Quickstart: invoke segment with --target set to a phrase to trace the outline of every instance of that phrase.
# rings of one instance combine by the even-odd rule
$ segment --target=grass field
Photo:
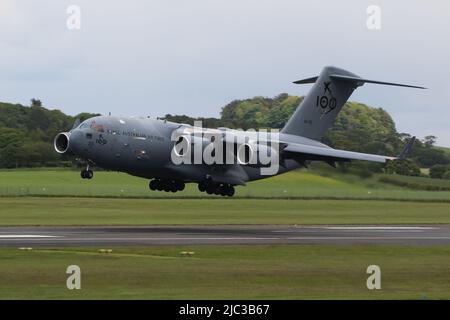
[[[192,184],[188,185],[185,191],[176,193],[154,192],[149,190],[147,180],[130,176],[122,173],[110,172],[95,172],[94,180],[84,180],[80,178],[78,172],[67,170],[2,170],[0,174],[0,196],[6,197],[17,196],[40,196],[97,197],[174,198],[197,198],[214,198],[198,191],[196,185]],[[450,191],[435,192],[431,191],[413,190],[379,182],[377,177],[366,179],[361,179],[355,176],[339,174],[335,172],[326,176],[306,171],[296,171],[259,181],[251,182],[245,187],[236,187],[236,198],[291,198],[354,199],[385,199],[450,201]],[[440,184],[442,180],[428,179],[427,183]]]
[[[94,299],[307,299],[450,299],[450,287],[448,283],[450,276],[450,247],[352,246],[291,246],[226,246],[115,248],[111,254],[100,254],[94,249],[74,249],[21,251],[16,249],[0,249],[0,299]],[[366,267],[374,264],[381,267],[381,290],[367,290],[366,285]],[[81,268],[81,290],[67,290],[66,285],[66,267],[74,264]],[[184,250],[195,251],[194,257],[184,257],[179,254]]]
[[[424,177],[407,176],[395,175],[389,175],[385,174],[383,175],[379,175],[378,179],[382,182],[399,186],[403,186],[409,189],[427,190],[442,191],[450,191],[450,179],[432,179]]]
[[[388,201],[348,200],[302,200],[264,199],[124,199],[78,198],[17,197],[15,198],[0,198],[0,225],[6,226],[11,225],[121,225],[202,224],[408,224],[450,223],[450,203],[431,203]]]
[[[189,185],[184,192],[178,193],[153,192],[148,189],[146,180],[115,172],[96,172],[93,180],[81,180],[77,171],[60,170],[0,170],[0,225],[97,225],[102,224],[121,225],[172,224],[327,224],[338,223],[343,224],[450,223],[450,191],[432,191],[412,190],[378,182],[379,176],[363,179],[350,175],[345,175],[332,171],[319,173],[299,171],[251,183],[246,187],[237,187],[237,198],[231,199],[206,195],[197,191],[196,185]],[[431,179],[390,176],[390,178],[437,186],[449,182]]]
[[[0,299],[213,299],[381,299],[450,299],[450,268],[450,248],[446,246],[420,247],[384,245],[351,245],[334,246],[312,245],[220,246],[204,245],[200,246],[168,246],[137,248],[114,248],[111,254],[101,254],[96,251],[101,248],[39,249],[25,251],[14,248],[0,248]],[[148,191],[147,180],[111,172],[96,172],[93,181],[81,180],[78,172],[66,170],[2,170],[0,174],[0,225],[151,225],[212,224],[409,224],[450,223],[450,192],[413,190],[379,182],[377,176],[367,179],[347,175],[299,171],[252,183],[245,187],[238,187],[236,199],[207,196],[197,191],[195,186],[188,186],[186,192],[175,194]],[[380,265],[382,272],[382,290],[371,291],[366,288],[366,267],[373,264]],[[73,264],[80,265],[82,272],[82,290],[67,290],[66,285],[66,267]],[[180,251],[195,251],[192,257],[181,256]]]

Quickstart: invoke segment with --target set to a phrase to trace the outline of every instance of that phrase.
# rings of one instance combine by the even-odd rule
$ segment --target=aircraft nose
[[[72,152],[79,155],[81,148],[82,136],[82,132],[79,130],[74,130],[70,132],[62,132],[56,135],[54,142],[54,148],[57,153],[63,154],[68,152]]]
[[[82,136],[82,132],[80,130],[76,129],[72,131],[70,135],[70,149],[73,153],[78,154],[80,153],[81,149]]]

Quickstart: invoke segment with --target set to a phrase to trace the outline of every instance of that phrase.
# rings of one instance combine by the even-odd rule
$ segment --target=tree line
[[[0,168],[32,167],[49,166],[63,166],[72,165],[73,158],[59,155],[53,150],[53,139],[58,132],[70,130],[77,117],[82,121],[98,114],[84,113],[73,116],[67,115],[59,110],[50,110],[44,107],[39,99],[32,99],[29,107],[18,104],[0,103]],[[323,142],[335,148],[378,154],[397,155],[411,136],[406,133],[397,132],[394,121],[388,113],[381,108],[375,108],[356,102],[347,102],[339,114],[333,126],[326,133]],[[261,97],[233,101],[223,107],[219,118],[195,118],[185,115],[175,115],[167,114],[162,118],[170,121],[192,124],[196,121],[202,121],[202,125],[208,128],[225,127],[239,129],[282,128],[293,113],[303,98],[283,93],[273,98]],[[435,136],[430,135],[416,142],[411,155],[411,160],[401,167],[398,163],[387,168],[371,163],[363,163],[356,165],[366,170],[372,171],[389,170],[394,173],[420,175],[419,167],[429,168],[437,165],[449,169],[444,171],[443,175],[450,170],[450,156],[440,149],[434,147],[436,140]]]
[[[71,129],[76,119],[84,120],[97,114],[82,113],[73,117],[65,114],[59,110],[50,110],[42,106],[42,103],[38,100],[32,98],[30,106],[25,106],[18,104],[0,103],[0,168],[36,167],[47,166],[56,166],[71,165],[72,159],[66,156],[61,156],[54,151],[53,146],[53,140],[57,133]]]

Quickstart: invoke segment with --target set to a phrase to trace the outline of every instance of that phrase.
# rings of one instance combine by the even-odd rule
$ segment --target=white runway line
[[[127,238],[129,237],[121,238],[58,238],[52,239],[57,242],[100,242],[104,241],[113,242],[122,241],[126,242],[133,241],[266,241],[301,240],[305,241],[316,240],[320,241],[339,240],[418,240],[450,240],[450,236],[410,236],[390,237],[386,236],[380,237],[373,237],[365,236],[361,237],[355,236],[326,236],[322,237],[318,236],[308,236],[306,237],[285,237],[287,238],[259,237],[255,238],[249,237],[234,237],[230,238],[226,237],[181,237],[183,238],[175,237],[139,237]],[[46,239],[36,238],[35,241],[44,240]],[[15,239],[6,239],[10,241]],[[20,238],[15,240],[20,241]]]
[[[284,230],[276,230],[270,231],[276,233],[298,233],[299,231],[306,230],[316,229],[329,230],[356,231],[373,231],[378,232],[376,231],[395,232],[422,232],[428,230],[440,229],[436,227],[423,227],[407,226],[409,227],[403,226],[332,226],[328,227],[324,226],[315,226],[313,227],[299,227],[294,229]]]
[[[437,229],[434,227],[429,227],[407,226],[364,226],[366,227],[360,226],[335,226],[331,227],[320,227],[321,229],[338,230],[426,230]]]
[[[20,235],[8,234],[6,235],[0,235],[0,239],[3,238],[9,239],[20,238],[55,238],[59,236],[45,235],[30,235],[22,234]]]

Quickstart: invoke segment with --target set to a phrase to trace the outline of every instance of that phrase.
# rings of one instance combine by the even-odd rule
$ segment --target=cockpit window
[[[81,123],[79,127],[77,128],[80,129],[86,128],[90,127],[90,125],[86,120],[85,122]]]
[[[97,120],[87,120],[80,124],[81,125],[77,128],[80,129],[89,128],[95,131],[100,132],[105,132],[104,126],[102,125],[95,121]]]
[[[90,125],[90,128],[98,132],[105,132],[104,128],[102,124],[100,124],[95,122],[97,121],[93,120]]]

